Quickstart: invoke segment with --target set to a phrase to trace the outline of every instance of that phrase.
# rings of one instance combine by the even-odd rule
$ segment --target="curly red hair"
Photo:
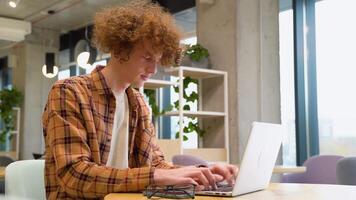
[[[179,43],[181,34],[180,30],[176,25],[172,15],[164,11],[158,4],[148,3],[141,1],[135,1],[121,6],[107,8],[97,13],[94,18],[94,28],[93,41],[95,46],[105,53],[111,53],[122,60],[128,60],[131,53],[135,45],[145,40],[151,43],[153,53],[162,53],[162,57],[160,61],[160,65],[167,66],[174,65],[178,63],[181,57],[181,50]]]

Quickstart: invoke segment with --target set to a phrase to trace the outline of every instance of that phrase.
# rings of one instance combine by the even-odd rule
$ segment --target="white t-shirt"
[[[112,135],[111,144],[108,160],[106,165],[111,167],[120,168],[128,168],[128,151],[129,129],[128,123],[129,113],[128,100],[125,92],[120,93],[114,93],[116,100],[116,106],[112,131]]]

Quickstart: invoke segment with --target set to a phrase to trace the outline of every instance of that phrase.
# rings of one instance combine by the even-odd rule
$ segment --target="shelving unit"
[[[158,89],[163,87],[172,86],[176,86],[177,84],[177,83],[169,81],[162,80],[158,80],[150,79],[146,82],[145,81],[144,88],[147,89]]]
[[[159,143],[164,153],[186,154],[198,156],[206,160],[213,162],[229,162],[229,141],[228,118],[228,94],[227,73],[223,71],[195,68],[183,66],[167,69],[164,71],[168,75],[178,77],[178,83],[169,81],[151,80],[145,83],[144,88],[151,89],[156,89],[168,86],[179,86],[179,110],[165,113],[165,116],[177,116],[179,119],[179,140],[173,139],[171,141],[163,140],[159,140]],[[204,138],[199,138],[199,148],[195,149],[183,149],[183,132],[184,126],[183,121],[184,117],[197,117],[200,125],[203,126],[205,120],[211,120],[223,127],[223,133],[224,137],[222,146],[216,147],[205,147],[204,142]],[[204,106],[204,98],[208,98],[203,95],[202,81],[209,79],[216,79],[214,78],[223,79],[216,84],[221,87],[215,90],[220,90],[222,87],[222,96],[218,97],[223,103],[223,107],[219,109],[217,108],[212,109],[206,108],[210,106]],[[189,76],[193,79],[198,79],[199,84],[198,93],[199,97],[198,106],[198,111],[191,111],[183,110],[184,103],[183,92],[183,82],[184,78]],[[214,90],[214,87],[208,89]],[[211,124],[210,122],[205,124]],[[208,134],[214,134],[213,132]]]
[[[14,160],[18,160],[19,158],[20,139],[20,125],[21,113],[21,109],[18,107],[13,108],[14,112],[15,112],[16,120],[14,120],[16,124],[15,125],[15,130],[14,130],[10,132],[12,135],[12,139],[10,140],[11,146],[9,147],[11,147],[9,151],[0,151],[0,156],[7,156],[13,158]]]
[[[223,117],[225,116],[225,112],[221,112],[203,111],[188,111],[184,110],[183,112],[182,110],[183,116],[192,117],[204,118],[215,117]],[[179,116],[179,111],[173,111],[169,112],[166,112],[165,115],[170,116]]]

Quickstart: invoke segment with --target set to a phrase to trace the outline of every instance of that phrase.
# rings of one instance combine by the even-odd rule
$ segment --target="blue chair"
[[[208,162],[200,158],[190,155],[176,155],[172,157],[172,162],[174,165],[185,166],[199,165],[203,165],[208,166]]]
[[[287,174],[282,176],[282,178],[281,182],[286,183],[303,183],[326,184],[337,184],[336,175],[336,166],[338,161],[343,158],[342,156],[332,155],[318,155],[320,156],[315,156],[311,157],[304,162],[303,166],[307,167],[306,168],[306,172],[302,173],[292,174]]]
[[[337,182],[338,184],[347,185],[356,185],[356,157],[348,157],[341,159],[338,161],[336,170],[337,174]]]

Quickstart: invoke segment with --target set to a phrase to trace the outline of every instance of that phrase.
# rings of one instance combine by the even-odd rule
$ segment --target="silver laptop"
[[[234,186],[221,185],[215,190],[195,192],[198,195],[225,196],[236,196],[260,190],[266,189],[269,184],[278,154],[282,141],[282,137],[285,132],[283,125],[257,122],[253,122],[252,127],[248,141],[238,173],[235,182]]]

